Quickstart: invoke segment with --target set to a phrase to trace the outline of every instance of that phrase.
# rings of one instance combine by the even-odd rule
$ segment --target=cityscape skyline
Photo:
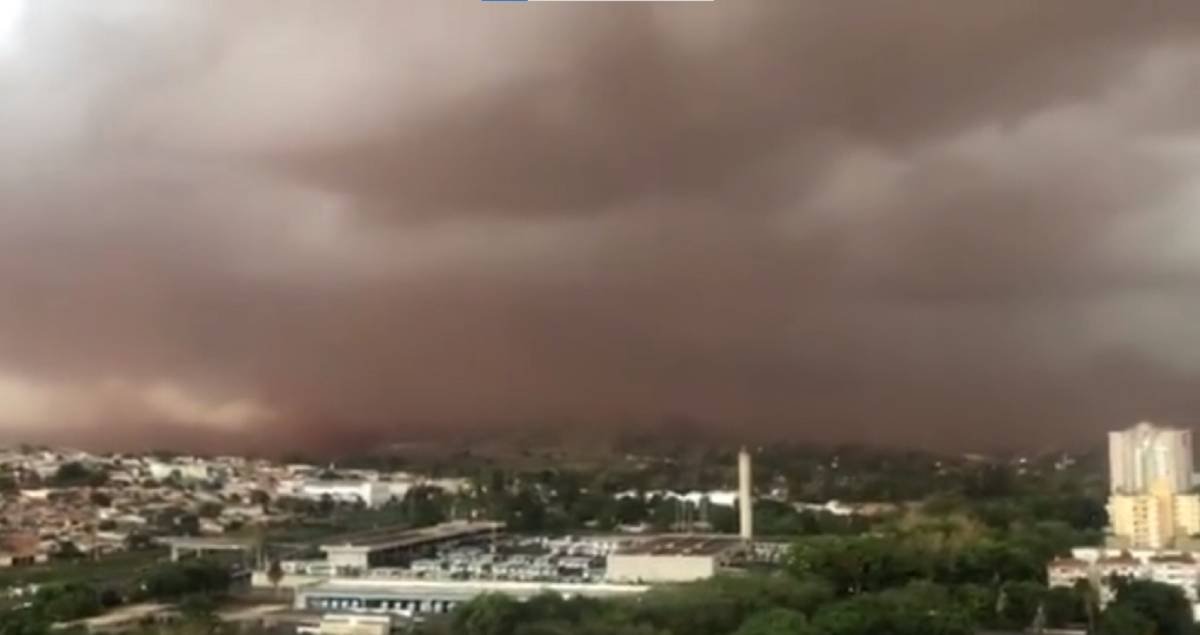
[[[489,2],[474,0],[0,0],[0,635],[775,635],[1200,635],[1200,482],[1193,439],[1200,421],[1200,293],[1200,0],[1000,0]]]

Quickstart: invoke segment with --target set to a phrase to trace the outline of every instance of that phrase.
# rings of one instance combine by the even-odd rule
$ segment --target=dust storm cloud
[[[1200,306],[1200,120],[1200,6],[1195,3],[892,1],[870,4],[745,1],[652,6],[492,5],[470,1],[276,3],[36,0],[26,2],[0,48],[0,424],[3,436],[120,445],[189,445],[274,437],[308,448],[375,443],[424,427],[641,425],[682,416],[780,438],[862,440],[940,445],[1080,442],[1109,427],[1149,417],[1187,425],[1200,413],[1197,310]]]

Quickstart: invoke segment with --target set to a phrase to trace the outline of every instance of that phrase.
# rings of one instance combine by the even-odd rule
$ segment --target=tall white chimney
[[[752,487],[751,458],[749,451],[743,446],[738,452],[738,477],[739,481],[738,500],[740,519],[740,535],[742,539],[748,541],[753,538],[753,510]]]

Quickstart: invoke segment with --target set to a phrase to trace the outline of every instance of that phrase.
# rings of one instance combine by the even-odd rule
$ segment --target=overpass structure
[[[436,581],[357,579],[332,579],[297,588],[293,607],[302,611],[395,614],[410,616],[420,614],[445,613],[481,594],[501,593],[522,601],[546,593],[557,594],[565,598],[576,597],[608,598],[637,595],[648,590],[649,586],[620,584],[513,582],[501,581]]]
[[[479,522],[457,521],[422,528],[410,529],[389,528],[348,536],[340,542],[321,545],[320,550],[325,553],[330,566],[340,574],[355,574],[364,572],[370,568],[393,564],[415,550],[429,546],[451,544],[497,534],[505,525],[499,522]]]

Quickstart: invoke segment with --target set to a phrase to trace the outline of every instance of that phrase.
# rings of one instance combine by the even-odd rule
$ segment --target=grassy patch
[[[118,584],[126,582],[157,561],[168,556],[169,552],[165,549],[146,550],[118,553],[95,560],[89,559],[74,561],[54,562],[38,565],[0,569],[0,588],[30,584],[52,584],[99,582]]]

